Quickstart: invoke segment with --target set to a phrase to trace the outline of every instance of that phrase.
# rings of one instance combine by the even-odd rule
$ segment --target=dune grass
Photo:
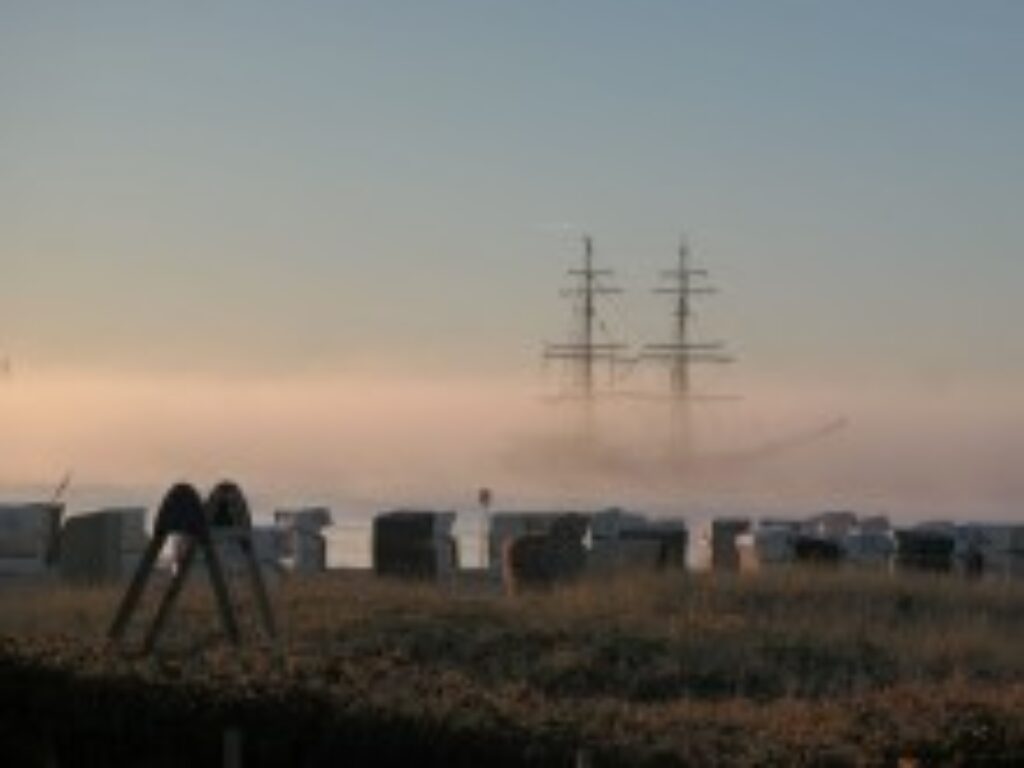
[[[506,599],[495,590],[400,584],[352,574],[286,582],[274,595],[283,636],[276,646],[257,639],[236,655],[220,639],[209,598],[192,584],[157,655],[149,660],[104,650],[103,636],[118,596],[112,590],[8,589],[0,593],[0,658],[23,669],[61,670],[78,681],[114,681],[125,690],[183,691],[201,711],[259,719],[260,706],[274,707],[279,728],[317,731],[319,749],[331,752],[329,731],[349,733],[345,722],[358,722],[366,734],[380,727],[398,756],[427,742],[448,744],[440,762],[469,764],[482,748],[492,763],[564,763],[583,748],[596,764],[886,764],[908,756],[929,763],[1012,763],[1024,759],[1024,590],[1021,585],[937,577],[795,568],[749,576],[650,574],[583,582],[545,594]],[[252,745],[254,765],[280,752]],[[246,633],[259,634],[250,610],[243,610]]]

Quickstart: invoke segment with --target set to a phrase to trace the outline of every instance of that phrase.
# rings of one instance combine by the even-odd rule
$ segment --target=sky
[[[490,391],[499,410],[514,382],[523,392],[544,389],[541,345],[566,335],[570,312],[560,293],[587,231],[624,293],[602,308],[611,336],[634,345],[667,336],[671,307],[650,292],[684,234],[722,292],[700,305],[699,333],[728,340],[738,360],[728,373],[707,374],[706,385],[743,392],[763,429],[797,430],[826,418],[864,413],[861,424],[900,424],[902,440],[943,425],[933,443],[955,443],[966,432],[988,446],[1024,445],[1024,335],[1021,205],[1024,200],[1024,4],[1010,0],[846,2],[456,2],[0,2],[0,352],[13,358],[22,431],[85,397],[90,407],[69,413],[75,427],[49,427],[22,473],[45,476],[103,443],[115,411],[135,402],[133,429],[145,425],[154,476],[189,463],[168,457],[166,430],[153,414],[184,391],[202,406],[179,415],[216,421],[226,402],[243,421],[275,390],[275,420],[261,439],[287,431],[289,446],[303,439],[291,423],[325,424],[316,414],[339,411],[324,391],[379,408],[365,429],[390,419],[430,392]],[[916,467],[918,478],[961,461],[955,454]],[[894,444],[881,428],[857,450]],[[226,447],[207,459],[231,465],[239,453]],[[1013,482],[1006,509],[1024,499]],[[804,412],[778,403],[816,403]]]

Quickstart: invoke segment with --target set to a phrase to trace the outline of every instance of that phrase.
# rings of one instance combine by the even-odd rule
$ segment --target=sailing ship
[[[845,419],[829,419],[810,428],[801,429],[739,447],[717,448],[698,439],[696,410],[709,404],[742,401],[739,395],[703,391],[695,386],[693,370],[696,365],[729,365],[736,361],[722,340],[707,341],[695,336],[695,300],[719,293],[709,282],[709,271],[692,265],[692,250],[685,237],[679,241],[675,268],[663,271],[653,293],[672,298],[671,338],[634,348],[611,335],[601,313],[602,302],[623,292],[613,284],[614,270],[596,266],[593,237],[583,235],[582,264],[567,271],[575,285],[562,293],[573,300],[574,328],[568,340],[544,345],[543,360],[561,364],[568,375],[559,394],[550,399],[574,409],[575,427],[563,438],[550,440],[543,454],[546,462],[556,461],[563,469],[651,477],[724,466],[761,459],[831,435],[845,427]],[[620,401],[649,403],[661,413],[653,419],[661,433],[646,432],[644,450],[615,443],[614,430],[602,430],[602,413]],[[635,387],[637,369],[657,365],[668,373],[662,388]]]

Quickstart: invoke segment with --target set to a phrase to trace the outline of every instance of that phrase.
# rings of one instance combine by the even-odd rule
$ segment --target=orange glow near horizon
[[[810,388],[799,390],[761,382],[758,398],[731,405],[699,405],[693,426],[698,444],[694,454],[666,459],[665,416],[658,406],[606,408],[598,431],[613,454],[611,463],[580,474],[564,454],[575,422],[571,406],[546,404],[528,384],[462,379],[414,381],[396,378],[300,378],[256,381],[189,377],[146,378],[91,374],[54,374],[10,380],[0,390],[0,416],[6,436],[0,481],[9,488],[48,482],[72,468],[77,483],[122,486],[160,486],[181,476],[207,483],[227,474],[288,495],[311,491],[433,499],[495,483],[512,492],[556,499],[565,494],[588,494],[615,503],[625,499],[649,499],[699,505],[704,498],[722,494],[819,505],[868,504],[885,507],[909,504],[919,510],[959,503],[966,518],[991,508],[1010,518],[1024,506],[1024,487],[1013,459],[1024,447],[1024,423],[1010,393],[980,401],[946,394],[927,397],[890,391],[879,395]],[[785,440],[840,416],[849,420],[846,429],[805,444]]]

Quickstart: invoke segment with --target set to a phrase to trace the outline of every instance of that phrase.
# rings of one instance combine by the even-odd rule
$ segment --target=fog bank
[[[13,378],[0,385],[0,425],[4,433],[0,477],[5,496],[25,487],[52,484],[68,469],[74,472],[75,485],[158,489],[181,477],[205,484],[229,475],[266,497],[297,502],[325,498],[363,499],[368,503],[472,504],[479,486],[494,487],[500,505],[591,503],[630,504],[689,512],[714,509],[789,509],[800,512],[826,507],[851,507],[909,517],[949,516],[1024,519],[1024,480],[1017,465],[1024,452],[1024,407],[1012,391],[923,393],[904,389],[746,382],[743,390],[756,393],[736,402],[694,404],[687,417],[687,437],[665,401],[601,403],[587,443],[579,403],[547,401],[534,383],[487,380],[324,377],[264,380],[51,373]]]

